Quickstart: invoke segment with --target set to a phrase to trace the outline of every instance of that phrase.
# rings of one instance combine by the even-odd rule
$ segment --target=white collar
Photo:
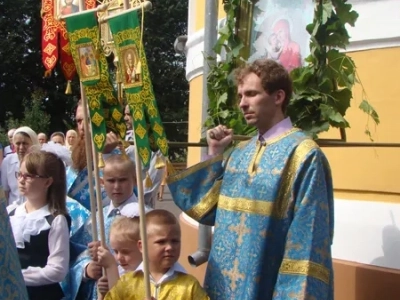
[[[26,206],[26,203],[22,203],[24,204],[18,206],[15,211],[14,215],[20,217],[20,216],[24,216],[29,219],[36,219],[43,218],[51,214],[49,210],[48,204],[30,213],[28,213],[25,206]]]
[[[51,215],[47,204],[41,208],[30,213],[26,212],[25,203],[16,208],[14,214],[10,218],[10,222],[12,227],[13,233],[17,248],[25,248],[25,242],[30,242],[30,237],[38,235],[42,231],[47,230],[51,228],[50,224],[46,221],[46,216]]]
[[[117,207],[115,207],[111,199],[106,216],[108,217],[114,209],[118,209],[120,211],[121,215],[127,216],[131,216],[129,215],[130,211],[130,205],[127,204],[134,203],[138,204],[138,200],[135,194],[133,192],[132,195],[125,201]]]
[[[160,279],[157,283],[153,279],[151,275],[150,276],[151,279],[153,283],[158,284],[160,284],[169,280],[173,278],[176,273],[180,273],[187,274],[187,272],[177,261]],[[142,272],[144,271],[143,266],[143,261],[137,268],[134,272],[135,274],[138,272]]]

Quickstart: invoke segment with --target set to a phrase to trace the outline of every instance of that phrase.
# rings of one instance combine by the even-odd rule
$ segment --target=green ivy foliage
[[[353,97],[352,88],[359,81],[354,61],[345,53],[338,49],[345,49],[349,42],[349,36],[345,26],[348,24],[353,27],[359,15],[346,0],[320,0],[315,3],[313,23],[309,24],[306,28],[310,35],[310,54],[306,59],[306,66],[295,69],[291,72],[294,90],[293,96],[287,108],[287,113],[294,125],[306,131],[316,139],[319,133],[326,131],[331,127],[340,128],[346,128],[351,127],[345,116]],[[225,54],[225,60],[213,65],[208,77],[209,116],[204,125],[208,129],[220,124],[226,125],[233,129],[235,133],[245,135],[253,133],[255,129],[247,126],[238,107],[232,73],[236,66],[245,61],[240,55],[241,50],[244,46],[235,31],[238,12],[240,8],[241,0],[227,0],[224,6],[227,16],[225,26],[219,31],[220,35],[214,49],[217,54]],[[363,100],[358,107],[371,118],[375,125],[379,124],[379,117],[376,111],[365,97],[364,87],[362,92]],[[365,133],[372,139],[367,121]]]

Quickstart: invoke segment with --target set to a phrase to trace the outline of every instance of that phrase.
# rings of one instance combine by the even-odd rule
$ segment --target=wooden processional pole
[[[148,246],[146,226],[145,213],[144,191],[142,173],[142,165],[141,160],[139,154],[138,144],[136,143],[135,126],[134,122],[132,120],[132,126],[135,151],[135,162],[137,183],[138,201],[139,206],[140,222],[140,234],[142,242],[142,250],[143,268],[145,288],[145,295],[146,299],[150,299],[151,297],[150,276],[148,257]],[[137,10],[141,9],[143,14],[145,9],[147,10],[151,8],[151,3],[147,1],[139,4],[136,8]],[[124,10],[129,10],[129,0],[124,0]],[[140,47],[144,47],[141,43]],[[139,53],[141,53],[141,49],[139,49]],[[143,24],[140,25],[143,26]]]

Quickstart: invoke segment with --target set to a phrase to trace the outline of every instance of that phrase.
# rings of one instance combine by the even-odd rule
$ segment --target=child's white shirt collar
[[[138,206],[138,200],[135,194],[133,192],[132,195],[125,201],[120,205],[117,207],[115,207],[111,199],[108,209],[107,214],[108,217],[111,214],[114,209],[118,209],[119,210],[121,215],[129,217],[139,216],[139,210],[137,206]]]
[[[160,284],[169,280],[173,278],[176,273],[182,273],[187,274],[187,272],[177,261],[157,282],[154,281],[151,275],[150,276],[151,279],[153,283],[158,284]],[[134,272],[134,273],[139,272],[139,271],[144,272],[143,265],[143,261],[137,268]]]

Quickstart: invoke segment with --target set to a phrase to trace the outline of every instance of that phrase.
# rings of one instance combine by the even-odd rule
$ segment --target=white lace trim
[[[42,231],[47,230],[51,228],[50,224],[46,221],[46,216],[51,215],[47,205],[31,213],[27,213],[25,207],[25,203],[16,208],[14,215],[10,217],[10,221],[12,228],[13,233],[17,248],[21,249],[25,248],[25,242],[30,242],[30,237],[38,235]]]

